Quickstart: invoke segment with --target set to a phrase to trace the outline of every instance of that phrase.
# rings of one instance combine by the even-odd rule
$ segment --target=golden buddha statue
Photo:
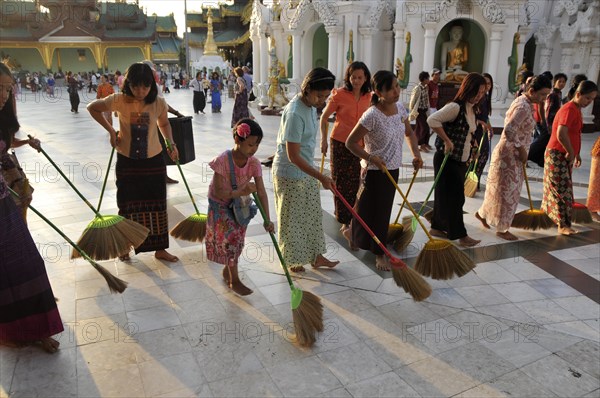
[[[469,46],[467,42],[463,40],[463,28],[459,25],[451,27],[449,35],[450,40],[442,44],[440,61],[442,73],[440,80],[461,82],[468,73],[464,68],[468,62],[469,54]]]

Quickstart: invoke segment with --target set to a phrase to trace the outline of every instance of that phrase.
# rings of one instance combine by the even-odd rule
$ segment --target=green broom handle
[[[282,267],[284,270],[287,281],[291,288],[295,290],[295,288],[288,270],[284,259],[274,235],[272,232],[268,232],[274,245],[276,251],[280,260]],[[270,221],[266,214],[261,202],[256,193],[257,192],[253,192],[252,194],[255,201],[259,209],[265,223],[270,223]]]
[[[100,210],[107,182],[109,173],[114,155],[115,149],[114,147],[113,147],[110,155],[107,168],[106,173],[102,187],[101,192],[101,193],[97,207],[97,211],[99,212]]]
[[[483,141],[484,138],[487,133],[483,132],[476,154],[475,160],[474,164],[472,161],[472,168],[470,167],[465,176],[465,178],[467,177],[470,171],[469,170],[475,171],[475,170],[477,166],[481,149],[481,148]]]
[[[524,178],[527,190],[529,202],[530,204],[530,210],[534,210],[534,209],[531,197],[527,174],[526,169],[526,165],[527,164],[523,163],[523,168]]]
[[[40,212],[31,205],[29,203],[28,207],[43,220],[49,225],[61,236],[76,250],[80,253],[83,258],[89,261],[93,261],[84,251],[67,236],[54,224],[49,220]],[[9,189],[10,193],[14,195],[15,197],[20,198],[20,195],[13,190],[9,187],[6,187]]]
[[[102,217],[99,213],[83,195],[79,191],[53,160],[50,157],[44,150],[40,145],[39,150],[56,169],[58,172],[66,181],[73,189],[89,208],[95,213],[97,217],[102,218]],[[30,138],[34,138],[29,135],[28,136]]]
[[[404,195],[400,188],[397,184],[392,176],[387,169],[388,168],[384,168],[384,172],[385,172],[392,183],[395,187],[398,192],[404,200],[407,205],[409,209],[413,214],[414,217],[418,222],[421,226],[425,233],[429,239],[429,240],[433,240],[433,238],[424,225],[417,214],[415,210],[412,206],[407,200],[407,196]]]
[[[184,183],[187,191],[194,207],[196,214],[200,214],[199,210],[198,209],[193,196],[189,187],[186,179],[183,173],[182,169],[180,165],[179,160],[176,160],[175,162],[179,170]],[[171,144],[169,140],[165,138],[165,143],[170,152],[172,149]]]
[[[400,215],[404,207],[407,202],[407,198],[410,192],[415,180],[418,173],[418,170],[414,170],[412,179],[407,190],[406,197],[405,197],[394,222],[394,224],[397,224],[399,220]]]
[[[438,172],[435,178],[434,183],[431,188],[427,196],[417,214],[419,216],[420,216],[425,207],[439,180],[448,158],[449,158],[450,153],[446,153],[442,163]]]

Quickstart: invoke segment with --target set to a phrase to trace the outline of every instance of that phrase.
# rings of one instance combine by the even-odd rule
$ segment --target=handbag
[[[235,221],[241,226],[246,227],[250,221],[257,213],[257,207],[249,196],[241,196],[243,197],[233,198],[230,205],[230,209],[232,210]],[[228,156],[230,167],[230,176],[233,191],[237,189],[237,185],[235,175],[235,171],[233,159],[231,151],[228,151]]]
[[[25,173],[21,167],[16,156],[14,153],[7,153],[3,155],[1,171],[7,186],[16,192],[20,197],[13,197],[16,204],[21,207],[27,207],[32,199],[33,188],[30,184],[28,179]]]

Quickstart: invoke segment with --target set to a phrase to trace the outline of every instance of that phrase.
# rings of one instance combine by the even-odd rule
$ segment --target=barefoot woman
[[[172,150],[168,153],[173,160],[178,159],[177,147],[173,141],[171,128],[167,116],[168,106],[164,98],[158,96],[158,90],[152,70],[146,63],[135,63],[128,68],[121,92],[102,99],[97,99],[88,105],[88,110],[94,119],[109,132],[111,146],[117,150],[116,172],[117,200],[120,215],[142,224],[151,230],[147,239],[136,249],[136,253],[154,251],[157,259],[175,262],[179,259],[166,251],[169,245],[166,193],[166,168],[158,135],[158,126],[165,139],[172,143]],[[103,112],[118,112],[120,130],[119,135],[104,117]],[[129,255],[121,257],[122,260],[129,260]]]
[[[45,351],[52,353],[58,350],[59,343],[52,336],[64,330],[54,297],[46,272],[43,260],[39,253],[22,216],[11,196],[0,172],[0,345],[21,346],[38,342]],[[12,92],[13,79],[9,69],[0,62],[0,164],[5,157],[19,126],[14,109],[15,102]]]

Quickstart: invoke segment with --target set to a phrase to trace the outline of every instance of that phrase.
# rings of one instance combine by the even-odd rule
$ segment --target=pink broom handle
[[[385,246],[381,242],[375,234],[347,201],[341,194],[333,184],[331,188],[335,194],[344,204],[351,213],[359,222],[362,226],[380,247],[389,258],[393,261],[392,265],[397,266],[401,268],[408,267],[403,261],[399,259],[394,257]]]

